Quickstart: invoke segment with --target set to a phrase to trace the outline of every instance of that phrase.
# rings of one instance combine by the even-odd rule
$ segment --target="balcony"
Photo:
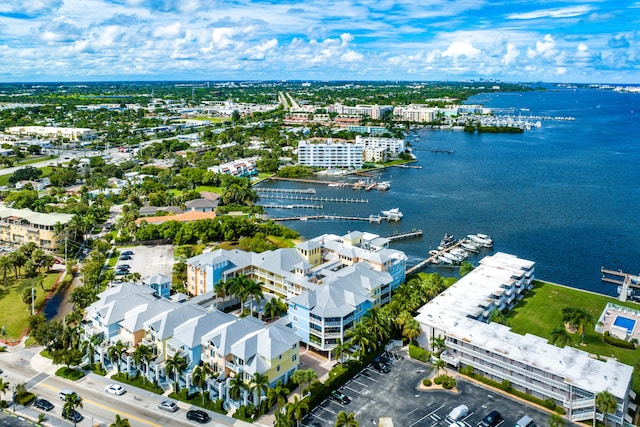
[[[457,368],[459,366],[460,360],[459,358],[448,354],[446,350],[440,355],[440,359],[449,364]]]
[[[225,366],[235,373],[242,373],[243,369],[243,366],[241,365],[236,364],[230,361],[225,361]]]

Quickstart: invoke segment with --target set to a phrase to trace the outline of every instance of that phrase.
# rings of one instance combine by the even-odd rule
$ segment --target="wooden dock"
[[[301,189],[279,188],[266,188],[256,187],[254,190],[258,193],[284,193],[307,194],[316,194],[316,190],[313,188]]]
[[[633,275],[625,273],[620,270],[608,270],[601,266],[602,281],[618,285],[622,287],[619,293],[618,301],[625,301],[627,300],[629,288],[636,289],[640,289],[640,276]]]
[[[435,261],[439,255],[431,255],[431,256],[412,267],[406,270],[407,275],[411,274],[420,270],[429,264],[435,264],[434,260]],[[440,253],[449,251],[459,246],[462,242],[462,240],[458,240],[456,243],[440,251]]]
[[[270,199],[289,200],[312,201],[328,202],[337,203],[368,203],[368,199],[348,198],[327,197],[311,196],[305,196],[290,194],[267,193],[260,195],[260,199]]]
[[[413,231],[403,233],[399,233],[389,236],[385,237],[385,239],[392,241],[396,240],[400,240],[415,237],[421,237],[423,234],[423,230],[418,229],[411,230]]]
[[[321,204],[290,204],[286,205],[272,204],[267,204],[263,205],[260,205],[264,208],[277,209],[323,209],[323,205]]]
[[[294,216],[288,217],[273,217],[268,219],[275,221],[293,221],[300,220],[298,221],[317,220],[329,220],[352,221],[362,221],[375,222],[379,223],[383,219],[378,215],[371,215],[367,217],[332,215],[321,214],[317,215]]]

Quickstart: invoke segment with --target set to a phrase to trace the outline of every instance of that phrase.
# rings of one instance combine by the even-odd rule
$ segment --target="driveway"
[[[420,362],[410,360],[404,349],[394,351],[405,358],[394,362],[389,373],[380,373],[370,367],[364,369],[339,390],[351,399],[350,403],[345,405],[329,399],[325,401],[304,418],[301,425],[312,427],[334,427],[339,411],[353,412],[360,426],[377,426],[380,417],[391,417],[395,426],[409,427],[428,426],[448,427],[452,422],[447,416],[451,409],[461,404],[468,405],[470,412],[462,421],[465,427],[475,427],[491,410],[498,410],[504,418],[499,427],[513,426],[524,414],[530,415],[538,426],[547,425],[548,414],[520,401],[494,392],[472,382],[457,377],[458,393],[436,390],[422,391],[417,388],[421,381],[430,371],[430,367]]]

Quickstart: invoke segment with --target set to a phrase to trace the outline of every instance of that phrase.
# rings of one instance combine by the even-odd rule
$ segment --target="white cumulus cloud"
[[[468,40],[463,41],[456,41],[451,44],[443,53],[442,51],[442,56],[447,57],[451,57],[455,59],[462,56],[469,57],[474,57],[480,54],[480,50],[475,48]]]

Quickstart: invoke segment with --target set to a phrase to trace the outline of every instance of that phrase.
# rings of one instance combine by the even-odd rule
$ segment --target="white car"
[[[469,408],[465,405],[459,405],[451,410],[448,416],[452,421],[457,421],[469,414]]]
[[[105,389],[105,391],[111,394],[117,395],[121,395],[125,393],[125,389],[120,385],[114,384],[109,384]]]

